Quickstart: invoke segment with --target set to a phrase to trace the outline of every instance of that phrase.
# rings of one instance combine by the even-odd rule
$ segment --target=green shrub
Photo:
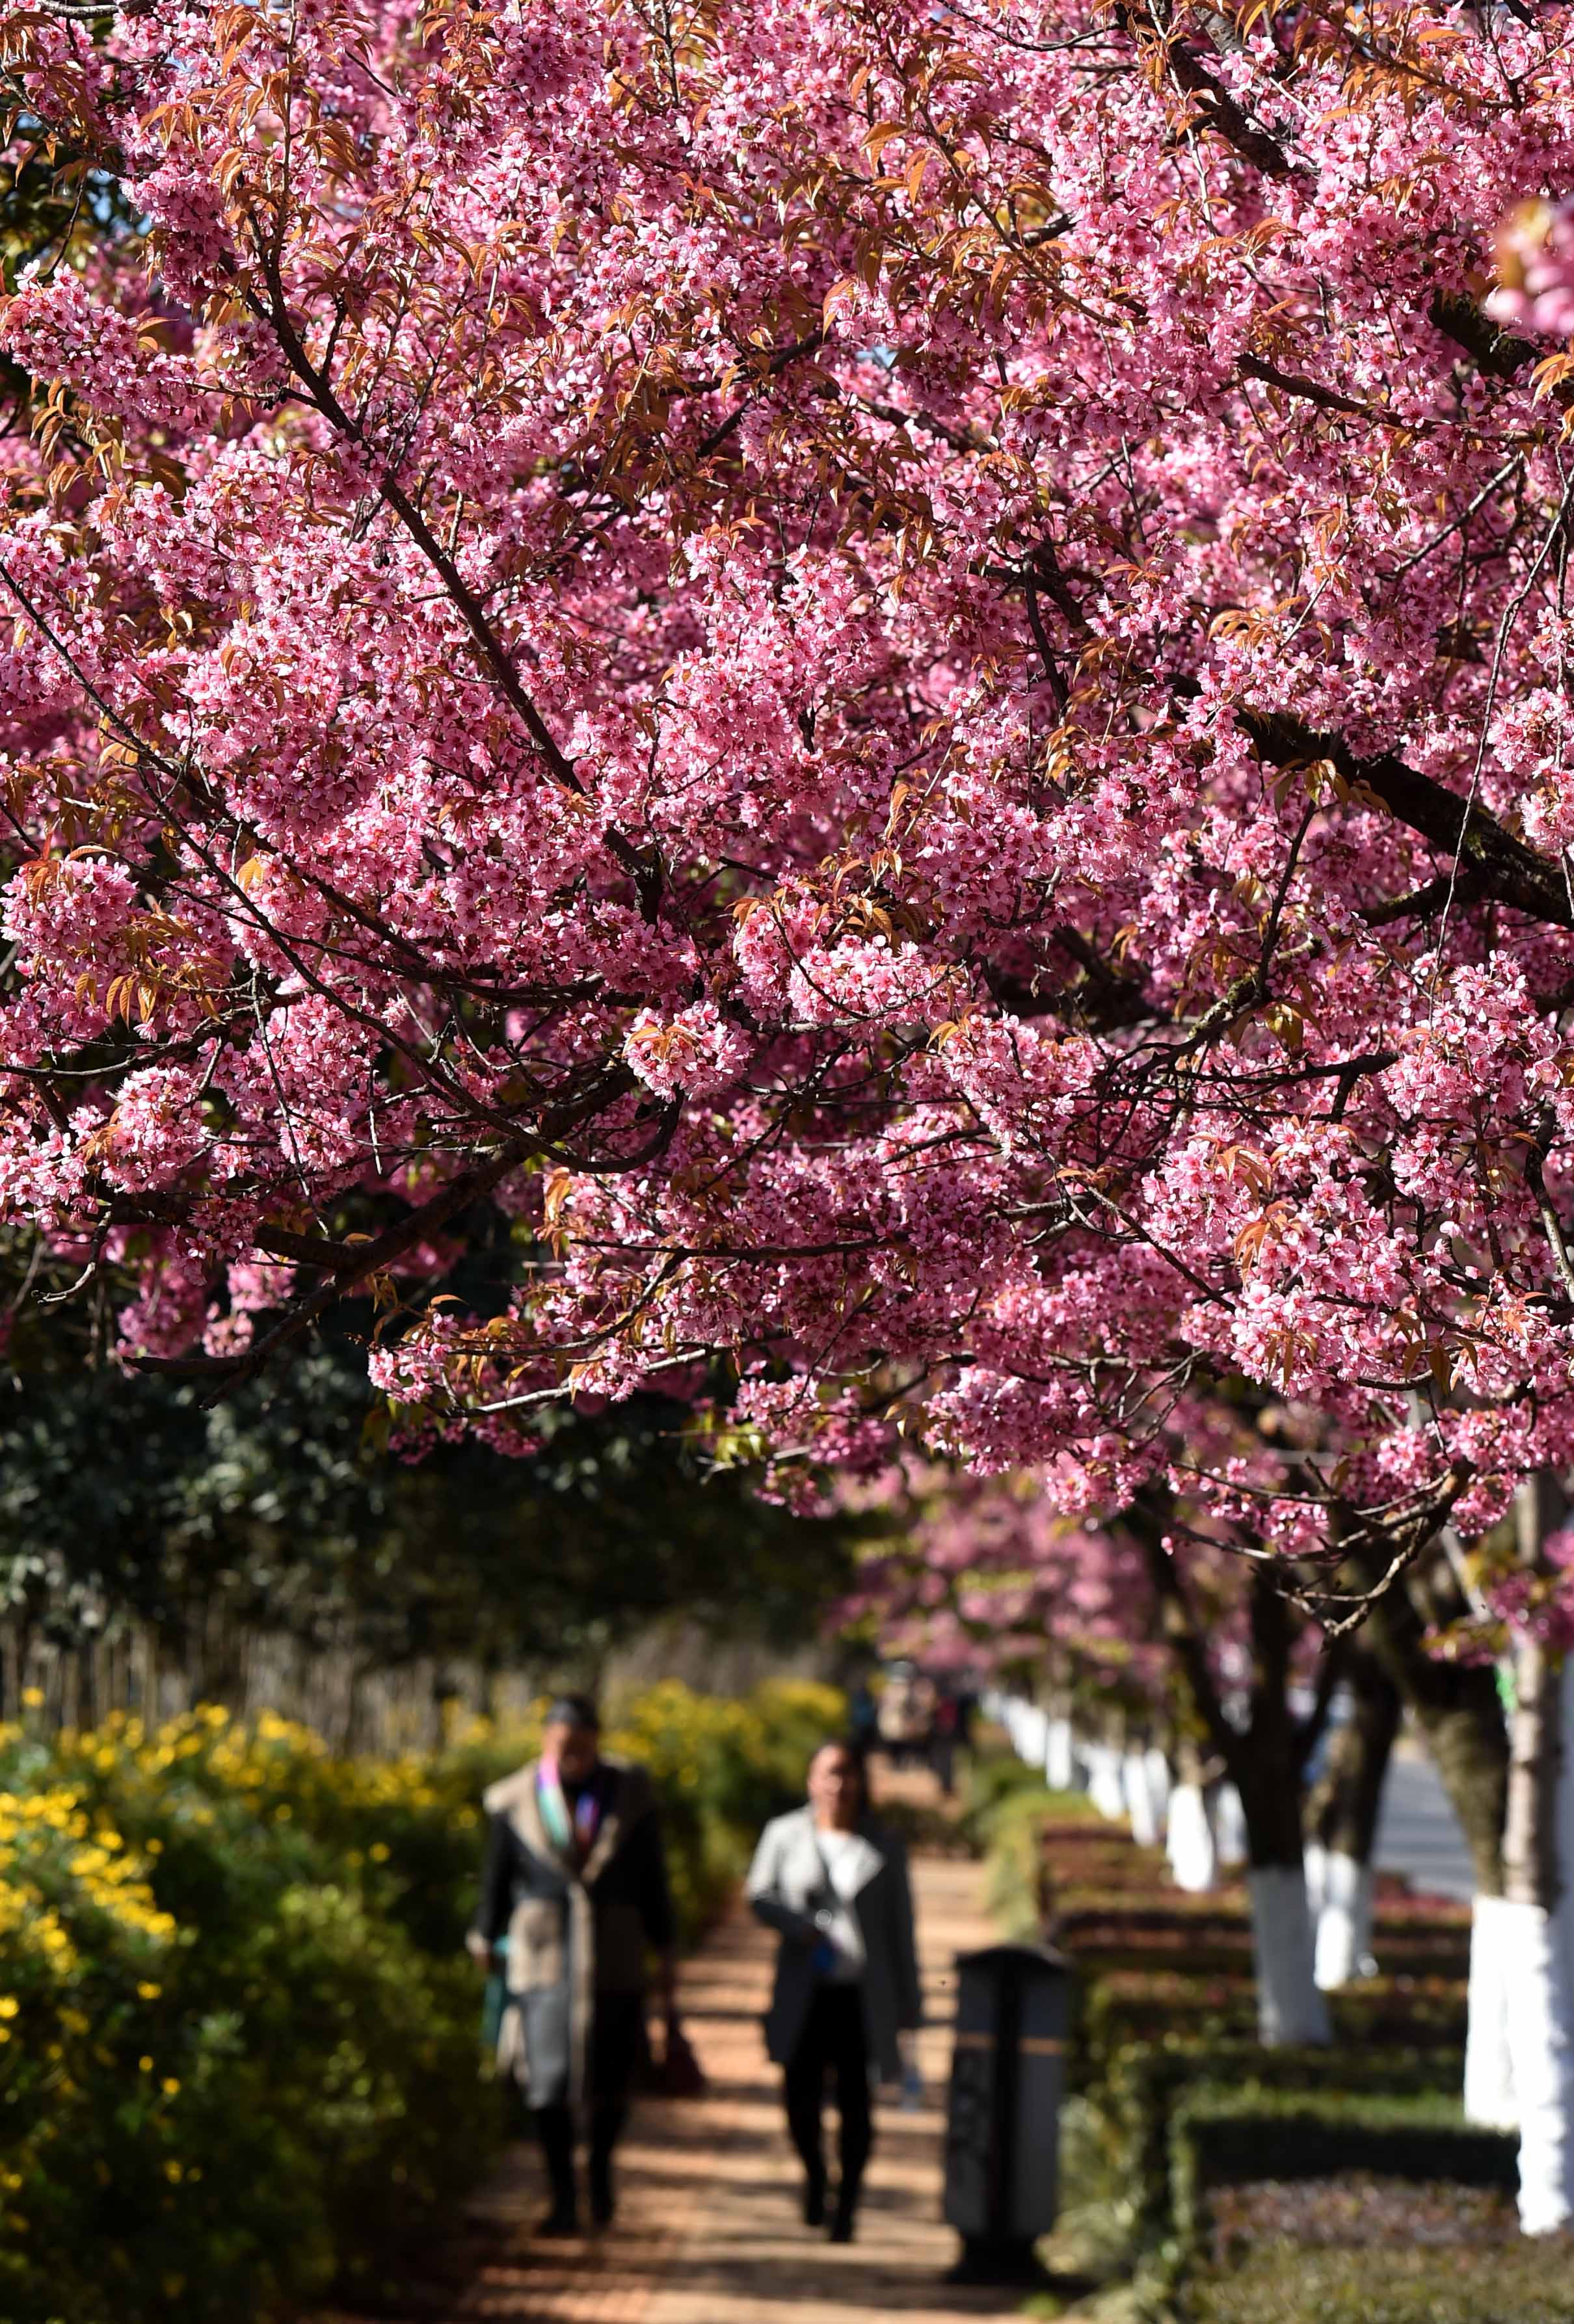
[[[986,1837],[984,1827],[990,1814],[1002,1800],[1020,1792],[1043,1793],[1042,1773],[1008,1749],[976,1751],[968,1761],[960,1791],[959,1819],[982,1846]]]
[[[1116,2127],[1126,2173],[1126,2203],[1136,2241],[1149,2246],[1167,2239],[1171,2230],[1171,2118],[1200,2089],[1304,2095],[1333,2093],[1451,2100],[1462,2086],[1463,2052],[1455,2049],[1285,2048],[1268,2052],[1253,2040],[1210,2043],[1190,2043],[1129,2046],[1111,2059],[1097,2100]]]
[[[1093,1831],[1106,1834],[1113,1829],[1102,1820],[1083,1794],[1053,1792],[1045,1785],[1042,1771],[1008,1752],[972,1754],[967,1762],[957,1822],[977,1853],[986,1854],[992,1843],[1002,1811],[1009,1817],[1024,1811],[1075,1821]],[[1032,1802],[1032,1809],[1018,1808],[1017,1802]]]
[[[338,1760],[310,1733],[265,1715],[245,1731],[211,1709],[146,1735],[135,1721],[51,1739],[0,1729],[0,2319],[14,2324],[271,2324],[339,2289],[375,2302],[396,2289],[408,2251],[485,2168],[503,2116],[478,2080],[478,1983],[460,1948],[480,1869],[482,1786],[529,1754],[535,1734],[476,1729],[431,1758]],[[663,1685],[634,1699],[608,1740],[650,1766],[665,1812],[681,1921],[691,1935],[727,1897],[763,1819],[800,1794],[809,1748],[840,1720],[840,1699],[823,1688],[776,1687],[738,1704]]]
[[[986,1907],[1003,1933],[1014,1938],[1035,1936],[1039,1924],[1038,1889],[1041,1866],[1047,1861],[1057,1893],[1064,1878],[1102,1883],[1116,1877],[1125,1858],[1140,1854],[1119,1828],[1107,1824],[1078,1795],[1055,1794],[1039,1784],[1004,1792],[976,1821],[986,1851]]]
[[[1447,2249],[1308,2250],[1290,2245],[1257,2252],[1238,2269],[1204,2278],[1190,2292],[1186,2312],[1192,2324],[1574,2324],[1574,2255],[1565,2239],[1549,2243],[1529,2240],[1487,2250]]]
[[[1178,1971],[1124,1970],[1103,1972],[1088,1980],[1081,1990],[1077,2038],[1069,2067],[1079,2089],[1101,2081],[1114,2055],[1131,2044],[1248,2040],[1256,2028],[1255,1981],[1247,1972],[1195,1976]],[[1336,2051],[1347,2053],[1365,2046],[1462,2049],[1466,2032],[1467,1987],[1463,1978],[1378,1978],[1328,1996]]]
[[[1517,2187],[1518,2135],[1466,2123],[1458,2098],[1435,2093],[1357,2097],[1347,2091],[1305,2092],[1254,2083],[1235,2089],[1205,2084],[1191,2089],[1171,2110],[1169,2135],[1171,2218],[1180,2248],[1195,2251],[1205,2224],[1208,2190],[1260,2179],[1320,2178],[1355,2170],[1419,2181],[1443,2180],[1475,2186]]]

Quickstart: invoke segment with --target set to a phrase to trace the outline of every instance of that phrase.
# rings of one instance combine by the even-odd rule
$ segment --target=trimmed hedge
[[[1265,2051],[1257,2041],[1249,1897],[1241,1880],[1200,1896],[1177,1891],[1160,1851],[1135,1847],[1125,1825],[1066,1812],[1039,1786],[1009,1785],[988,1816],[993,1897],[1013,1934],[1037,1933],[1041,1871],[1048,1873],[1060,1941],[1077,1968],[1068,2080],[1087,2138],[1067,2150],[1087,2218],[1100,2218],[1158,2298],[1204,2284],[1202,2230],[1212,2189],[1332,2177],[1363,2169],[1384,2179],[1514,2188],[1518,2140],[1464,2125],[1459,2101],[1467,2016],[1468,1909],[1408,1893],[1392,1878],[1380,1882],[1375,1945],[1384,1973],[1328,1997],[1335,2039],[1329,2048]],[[1206,2278],[1206,2318],[1227,2324],[1376,2324],[1386,2310],[1338,2306],[1335,2292],[1308,2294],[1303,2262],[1332,2270],[1331,2255],[1308,2252],[1278,2275]],[[1398,2305],[1394,2324],[1434,2324],[1431,2309]],[[1561,2317],[1565,2310],[1526,2306],[1523,2319]],[[1449,2253],[1425,2279],[1434,2283],[1457,2255]]]
[[[1186,2304],[1190,2324],[1574,2324],[1574,2255],[1567,2244],[1527,2241],[1495,2248],[1315,2250],[1283,2245],[1254,2254],[1238,2269],[1199,2281]]]
[[[1115,2056],[1100,2092],[1101,2104],[1116,2126],[1127,2163],[1130,2205],[1134,2233],[1142,2246],[1159,2244],[1174,2231],[1171,2135],[1174,2120],[1188,2116],[1199,2094],[1227,2089],[1244,2101],[1301,2096],[1312,2099],[1338,2092],[1364,2097],[1435,2098],[1462,2083],[1463,2052],[1410,2049],[1343,2051],[1327,2048],[1266,2050],[1252,2040],[1206,2044],[1134,2045]]]
[[[1117,1969],[1097,1974],[1082,1989],[1077,2041],[1069,2061],[1075,2088],[1089,2089],[1103,2079],[1114,2056],[1134,2043],[1213,2042],[1248,2039],[1255,2030],[1256,2006],[1253,1980],[1246,1975],[1188,1976],[1178,1972]],[[1363,2045],[1463,2050],[1468,1994],[1464,1978],[1379,1978],[1328,1996],[1337,2049],[1348,2052]]]
[[[1258,2180],[1329,2177],[1354,2170],[1418,2181],[1446,2180],[1467,2185],[1517,2189],[1518,2134],[1495,2132],[1466,2123],[1458,2099],[1438,2093],[1375,2096],[1273,2089],[1257,2083],[1237,2090],[1205,2083],[1193,2089],[1171,2109],[1169,2135],[1171,2215],[1181,2250],[1195,2251],[1206,2226],[1206,2200],[1209,2189]]]

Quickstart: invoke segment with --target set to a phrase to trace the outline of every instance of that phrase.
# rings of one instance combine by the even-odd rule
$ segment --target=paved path
[[[1417,1889],[1468,1900],[1474,1890],[1473,1871],[1463,1832],[1430,1759],[1409,1740],[1393,1756],[1387,1773],[1374,1858],[1378,1868],[1407,1873]]]
[[[797,2167],[785,2141],[775,2070],[765,2062],[759,2021],[766,2001],[774,1941],[743,1912],[731,1916],[684,1971],[684,2017],[712,2087],[702,2102],[641,2102],[619,2153],[620,2218],[607,2236],[561,2246],[532,2243],[528,2227],[545,2202],[534,2152],[520,2145],[472,2210],[486,2256],[450,2309],[458,2324],[852,2324],[861,2317],[901,2317],[908,2324],[958,2324],[960,2318],[1012,2312],[1014,2294],[949,2289],[940,2281],[958,2246],[939,2218],[940,2108],[949,2065],[953,1955],[988,1936],[978,1905],[979,1868],[967,1861],[921,1856],[913,1869],[929,2024],[920,2042],[927,2105],[917,2113],[883,2105],[856,2242],[836,2247],[801,2223]]]

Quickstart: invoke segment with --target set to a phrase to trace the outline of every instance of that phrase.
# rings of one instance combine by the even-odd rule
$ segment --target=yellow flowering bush
[[[501,2126],[501,2107],[477,2079],[478,1987],[461,1950],[481,1856],[483,1785],[534,1750],[535,1721],[498,1731],[475,1721],[440,1755],[384,1759],[336,1757],[310,1730],[267,1714],[244,1728],[211,1707],[148,1732],[134,1719],[51,1738],[0,1727],[0,2319],[15,2324],[255,2324],[288,2316],[333,2286],[374,2298],[396,2282],[404,2253],[483,2169]],[[809,1750],[840,1724],[841,1699],[829,1690],[782,1683],[737,1703],[664,1683],[623,1704],[606,1745],[649,1766],[664,1807],[675,1895],[685,1932],[693,1936],[736,1882],[759,1823],[797,1794]]]

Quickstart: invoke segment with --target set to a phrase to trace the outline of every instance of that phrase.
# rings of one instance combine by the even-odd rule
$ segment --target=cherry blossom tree
[[[1055,1519],[1035,1478],[950,1482],[909,1469],[902,1546],[869,1560],[846,1611],[875,1620],[890,1651],[949,1654],[963,1638],[1000,1673],[1048,1683],[1048,1724],[1077,1714],[1093,1798],[1106,1814],[1130,1813],[1138,1838],[1157,1838],[1146,1756],[1160,1747],[1180,1779],[1168,1798],[1182,1886],[1212,1885],[1213,1850],[1200,1877],[1191,1868],[1207,1827],[1203,1777],[1232,1784],[1243,1807],[1261,2034],[1267,2044],[1328,2042],[1330,2028],[1319,1979],[1319,1929],[1308,1886],[1303,1831],[1307,1774],[1347,1662],[1343,1648],[1324,1653],[1321,1631],[1294,1609],[1273,1557],[1251,1542],[1210,1537],[1189,1525],[1183,1505],[1145,1498],[1105,1523]],[[1356,1735],[1351,1778],[1375,1799],[1386,1758],[1386,1742],[1373,1765]],[[1370,1856],[1369,1823],[1359,1862]],[[1188,1441],[1204,1443],[1200,1422]]]
[[[1574,152],[1568,7],[1429,6],[1417,0],[283,0],[0,6],[10,153],[110,189],[126,231],[85,267],[54,251],[17,281],[0,329],[33,427],[7,436],[0,537],[6,960],[0,1198],[65,1279],[111,1286],[127,1357],[229,1385],[368,1286],[384,1309],[370,1366],[414,1426],[526,1427],[539,1400],[735,1377],[730,1440],[846,1465],[884,1459],[893,1425],[984,1469],[1032,1462],[1073,1517],[1169,1489],[1177,1407],[1236,1382],[1318,1416],[1282,1440],[1272,1478],[1185,1477],[1275,1557],[1329,1560],[1328,1620],[1355,1620],[1449,1521],[1468,1543],[1574,1454],[1574,1262],[1567,1244],[1574,1108],[1574,786],[1568,758],[1568,215]],[[448,1288],[478,1214],[518,1229],[511,1292],[479,1312]],[[1527,1906],[1527,1969],[1574,2052],[1574,2000],[1545,1886]],[[1573,2159],[1551,2171],[1539,2223],[1574,2213]]]

